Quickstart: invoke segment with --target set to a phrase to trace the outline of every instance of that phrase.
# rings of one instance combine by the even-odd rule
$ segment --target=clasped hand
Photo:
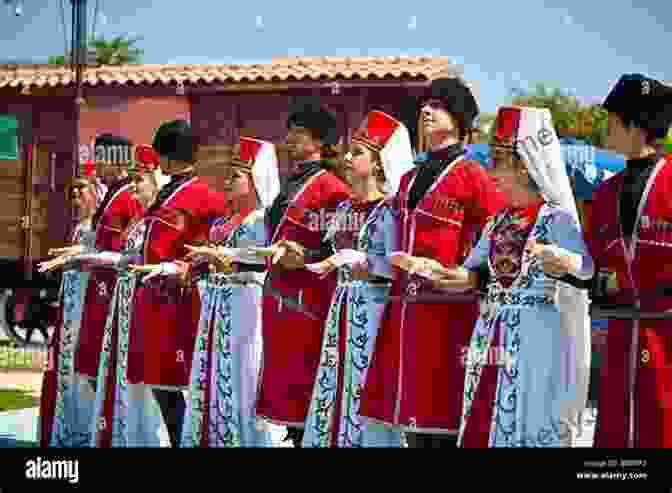
[[[155,264],[129,265],[127,269],[130,273],[137,274],[147,274],[143,277],[142,282],[146,282],[150,279],[159,276],[176,277],[181,279],[185,278],[189,270],[189,263],[179,260],[175,260],[169,263]]]
[[[61,268],[66,264],[69,257],[82,253],[85,248],[81,245],[72,245],[72,246],[50,249],[48,252],[48,256],[56,257],[49,260],[38,264],[38,272],[41,273],[50,272]]]
[[[572,260],[570,256],[566,255],[549,245],[541,244],[533,240],[528,240],[525,247],[528,255],[536,257],[539,259],[543,270],[546,274],[554,276],[562,276],[572,272],[574,268]]]
[[[305,265],[305,249],[299,244],[293,241],[287,240],[281,240],[269,247],[274,251],[271,262],[274,266],[278,264],[286,269],[294,270],[303,268]]]

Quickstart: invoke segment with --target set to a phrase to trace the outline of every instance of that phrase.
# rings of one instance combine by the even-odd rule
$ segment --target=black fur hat
[[[182,161],[190,163],[195,162],[198,148],[197,140],[192,131],[190,124],[185,120],[175,120],[163,124],[159,127],[155,134],[152,146],[160,155],[176,161]]]
[[[298,104],[290,115],[287,121],[287,127],[302,127],[311,131],[314,136],[326,144],[336,144],[338,140],[337,131],[337,121],[334,115],[315,101],[306,101]]]
[[[667,86],[658,81],[639,74],[625,74],[619,80],[607,97],[602,105],[607,111],[618,115],[626,122],[632,122],[638,127],[652,133],[655,138],[664,138],[672,124],[672,87]]]
[[[423,97],[419,101],[419,109],[427,101],[431,99],[439,99],[444,103],[448,112],[459,119],[463,126],[465,131],[471,130],[475,124],[475,120],[479,113],[479,107],[471,91],[461,79],[453,77],[451,78],[442,78],[433,80],[430,86]]]

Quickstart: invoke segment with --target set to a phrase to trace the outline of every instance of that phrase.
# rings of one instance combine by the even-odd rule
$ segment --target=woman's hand
[[[270,247],[276,249],[271,262],[274,265],[278,264],[285,268],[285,269],[294,270],[300,269],[305,267],[305,261],[304,248],[296,242],[288,240],[281,240]]]
[[[555,247],[551,245],[540,244],[533,240],[529,240],[526,244],[526,249],[529,255],[539,258],[543,270],[546,274],[559,277],[575,272],[575,266],[571,257],[562,253]]]
[[[67,255],[62,255],[48,261],[42,262],[38,264],[38,272],[41,273],[51,272],[61,268],[65,265],[69,256]]]
[[[316,273],[325,275],[343,266],[349,266],[355,278],[360,275],[368,274],[368,264],[366,254],[357,250],[349,249],[342,249],[332,255],[323,261],[311,264],[306,264],[306,269]]]
[[[206,258],[210,261],[214,260],[218,258],[218,253],[215,247],[200,246],[184,245],[189,252],[186,256],[187,259],[191,259],[196,256],[201,256]]]
[[[319,262],[305,265],[306,269],[317,274],[322,275],[326,275],[332,272],[338,268],[336,264],[333,260],[333,256],[330,257]]]
[[[216,271],[227,273],[231,273],[233,270],[233,258],[223,253],[215,247],[198,247],[189,245],[185,245],[185,248],[190,251],[185,258],[192,258],[195,256],[201,256],[207,259],[208,263],[215,267]]]
[[[177,263],[178,261],[172,262],[164,262],[157,264],[129,265],[127,269],[130,273],[137,274],[147,274],[143,277],[142,282],[146,282],[152,278],[158,276],[175,277],[180,278],[181,273]]]
[[[148,275],[143,277],[142,281],[143,283],[154,277],[158,276],[163,274],[161,264],[145,264],[143,265],[129,265],[127,269],[130,273],[135,274],[142,274],[144,273]]]
[[[396,252],[390,255],[390,260],[392,264],[406,271],[410,274],[417,274],[430,279],[439,279],[445,277],[450,274],[450,270],[445,268],[441,263],[433,259],[421,257],[415,257],[403,252]]]
[[[73,245],[72,246],[50,249],[47,255],[56,257],[59,256],[70,256],[80,254],[84,251],[84,245]]]

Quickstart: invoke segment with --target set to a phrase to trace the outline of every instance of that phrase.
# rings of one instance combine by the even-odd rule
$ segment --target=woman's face
[[[373,151],[364,145],[356,142],[352,142],[348,151],[345,155],[343,161],[343,177],[351,184],[353,180],[358,181],[371,177],[374,173],[375,162]]]
[[[251,189],[250,174],[247,172],[235,167],[227,166],[225,169],[222,182],[223,186],[223,191],[229,199],[237,199],[248,195]]]
[[[145,207],[149,207],[154,200],[158,191],[158,185],[153,175],[149,173],[139,173],[133,177],[133,179],[135,186],[135,193],[139,200]]]
[[[71,187],[71,196],[72,204],[79,212],[80,217],[86,217],[94,212],[96,207],[96,193],[93,185],[84,181],[78,181]]]
[[[505,197],[508,203],[515,202],[523,195],[529,194],[529,179],[526,172],[526,167],[523,161],[515,157],[512,151],[493,147],[491,147],[491,166],[488,171],[491,175],[496,186]]]

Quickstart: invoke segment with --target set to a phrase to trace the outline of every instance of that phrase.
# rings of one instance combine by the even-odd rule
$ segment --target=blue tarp
[[[595,189],[610,176],[623,170],[625,165],[625,158],[618,154],[586,144],[581,141],[570,139],[561,139],[561,149],[577,200],[590,200]],[[468,156],[481,162],[484,166],[488,167],[489,146],[485,144],[473,144],[468,147]]]

